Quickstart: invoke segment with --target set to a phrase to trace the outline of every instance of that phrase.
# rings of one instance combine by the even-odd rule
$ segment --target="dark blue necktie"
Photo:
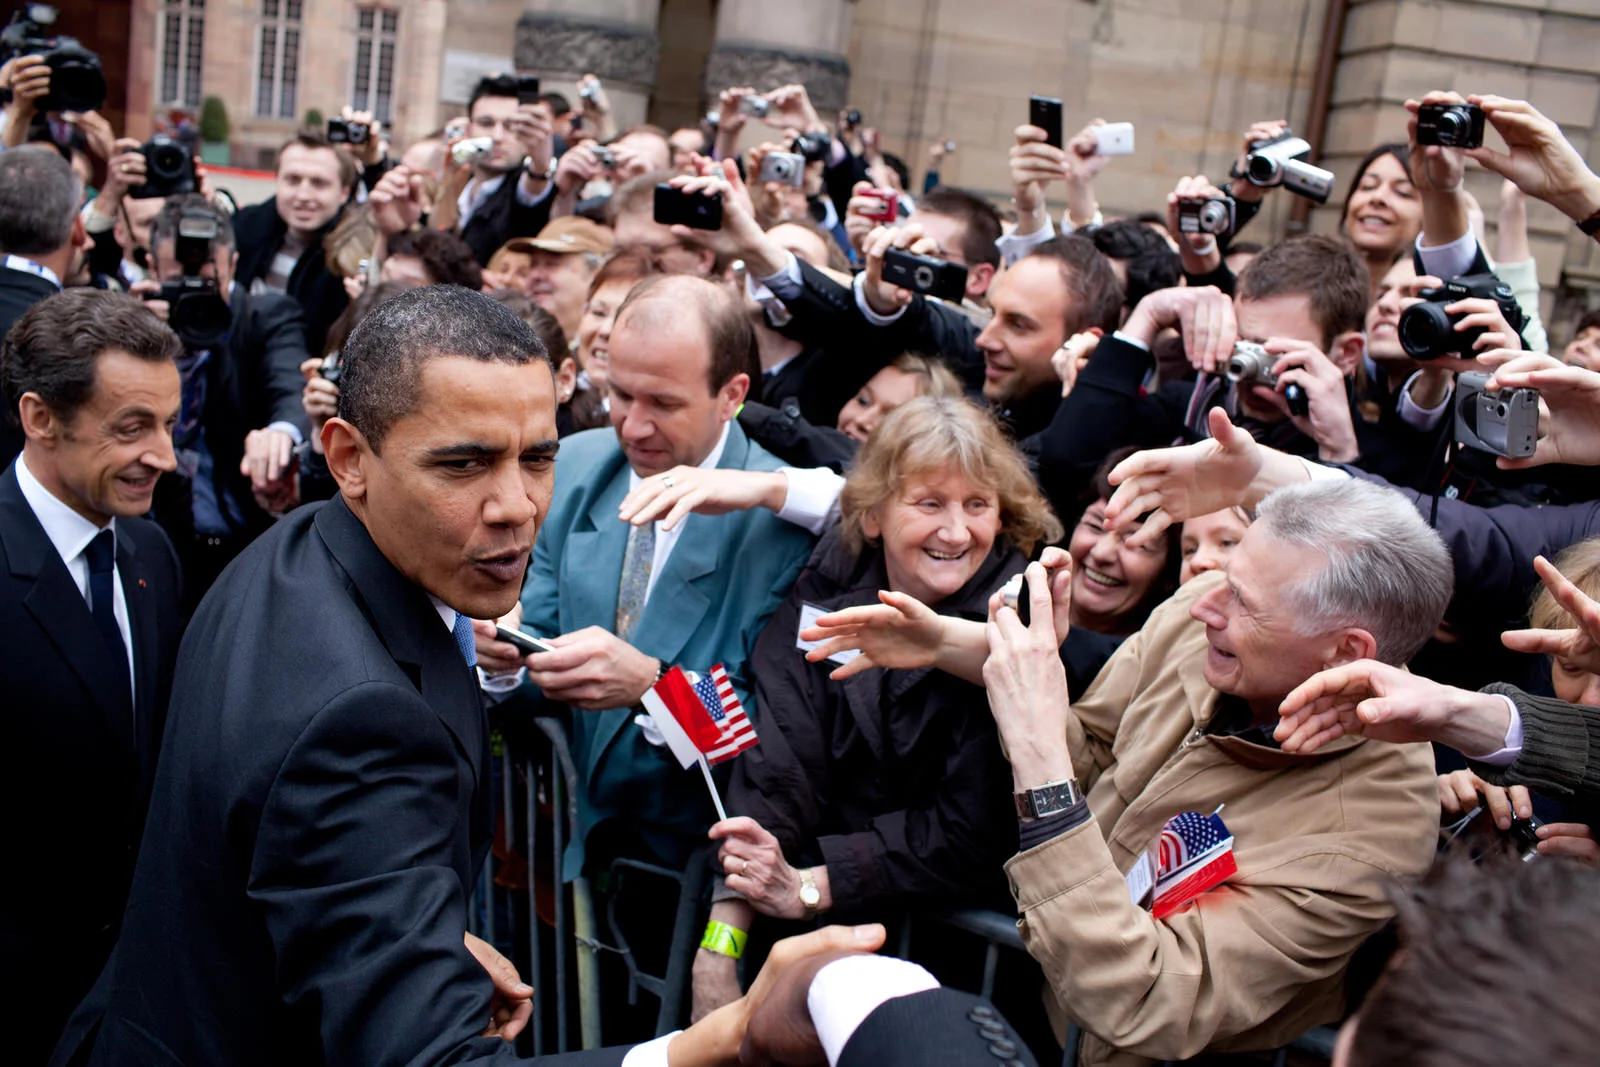
[[[124,689],[131,694],[128,676],[127,648],[114,614],[113,574],[115,562],[115,544],[113,531],[106,529],[94,537],[83,552],[89,568],[89,585],[90,605],[93,619],[111,657],[110,669],[114,670]]]

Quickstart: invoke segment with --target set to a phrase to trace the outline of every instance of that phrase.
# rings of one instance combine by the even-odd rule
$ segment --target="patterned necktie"
[[[115,544],[113,531],[105,529],[93,538],[83,553],[89,568],[89,587],[90,607],[94,623],[111,655],[112,668],[123,686],[131,694],[128,676],[127,648],[114,614],[113,570],[115,563]]]
[[[615,634],[624,641],[628,640],[644,607],[653,565],[655,531],[653,522],[647,522],[642,525],[633,527],[628,538],[621,574],[615,624]]]
[[[476,666],[477,660],[474,633],[471,619],[457,612],[456,620],[452,628],[453,636],[468,666],[472,667]]]

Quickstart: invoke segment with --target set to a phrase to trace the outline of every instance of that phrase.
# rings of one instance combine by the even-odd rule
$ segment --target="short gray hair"
[[[1266,534],[1280,541],[1311,549],[1327,558],[1323,568],[1296,581],[1286,592],[1293,604],[1297,629],[1304,634],[1323,633],[1339,627],[1357,626],[1371,633],[1376,642],[1375,659],[1394,665],[1403,665],[1422,648],[1440,624],[1453,589],[1453,568],[1447,547],[1406,498],[1395,490],[1358,479],[1313,481],[1276,490],[1261,502],[1256,520]]]
[[[81,206],[82,186],[65,158],[51,146],[26,144],[0,152],[0,251],[25,256],[40,256],[56,252],[68,244],[74,220]]]

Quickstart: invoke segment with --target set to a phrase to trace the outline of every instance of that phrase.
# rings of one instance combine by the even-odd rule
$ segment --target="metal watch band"
[[[1019,818],[1036,819],[1065,811],[1083,799],[1076,779],[1069,778],[1047,783],[1042,786],[1014,793]]]

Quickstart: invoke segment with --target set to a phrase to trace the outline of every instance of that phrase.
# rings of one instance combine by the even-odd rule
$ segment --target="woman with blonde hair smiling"
[[[810,663],[796,637],[821,612],[909,596],[945,615],[982,620],[990,596],[1023,567],[1036,546],[1059,539],[1063,531],[1031,479],[1025,460],[986,412],[967,400],[923,396],[897,407],[865,442],[840,497],[841,520],[822,542],[755,644],[749,665],[760,743],[737,760],[727,800],[734,817],[712,828],[726,885],[712,909],[713,928],[695,963],[695,1013],[703,1013],[738,995],[733,956],[715,950],[743,940],[757,914],[783,920],[874,914],[919,898],[943,902],[1008,900],[1001,864],[1017,849],[1017,829],[1009,774],[982,688],[934,670],[865,670],[841,681],[829,677],[837,662]]]

